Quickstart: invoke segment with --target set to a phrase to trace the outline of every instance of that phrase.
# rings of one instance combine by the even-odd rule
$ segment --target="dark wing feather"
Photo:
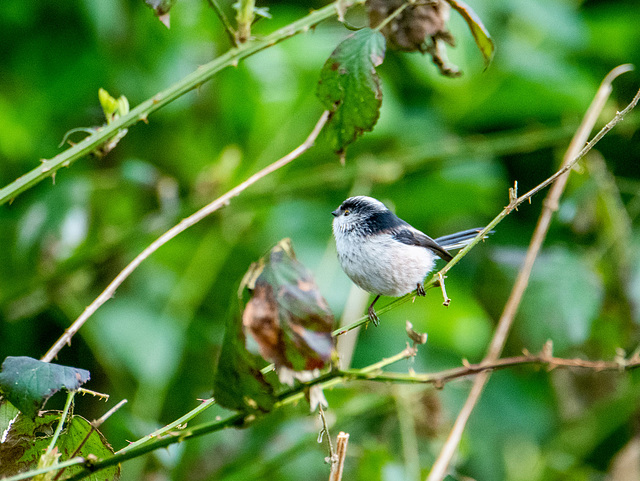
[[[436,238],[435,242],[446,249],[458,249],[467,245],[481,232],[483,228],[475,228]],[[488,231],[484,238],[486,239],[489,234],[493,234],[495,231]]]
[[[451,254],[430,237],[419,231],[414,229],[400,228],[391,230],[392,238],[407,245],[413,245],[423,247],[431,250],[447,262],[453,258]]]

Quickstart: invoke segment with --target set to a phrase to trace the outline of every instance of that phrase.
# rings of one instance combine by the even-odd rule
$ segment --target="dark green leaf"
[[[257,356],[247,351],[245,345],[245,336],[242,330],[241,322],[237,318],[233,318],[228,322],[214,380],[214,396],[217,403],[226,408],[247,412],[256,411],[267,412],[271,410],[276,399],[272,385],[267,382],[260,371],[259,366],[265,364]]]
[[[23,414],[19,415],[6,433],[6,437],[0,445],[0,477],[11,476],[36,468],[39,459],[48,446],[54,431],[60,420],[60,412],[48,411],[33,420]],[[92,455],[102,459],[113,455],[113,450],[99,431],[92,429],[91,424],[85,419],[77,415],[72,417],[71,422],[66,425],[55,445],[63,460],[70,459],[74,454],[77,448],[82,445],[76,456],[84,456]],[[120,478],[120,466],[113,466],[92,474],[85,479],[93,481],[113,481]],[[83,468],[79,466],[72,466],[65,469],[63,477],[80,472]]]
[[[381,64],[384,58],[386,44],[383,34],[369,28],[364,28],[351,35],[341,42],[328,59],[322,69],[316,93],[326,109],[333,113],[325,130],[333,149],[340,153],[361,134],[366,131],[371,131],[377,121],[382,100],[380,81],[375,67]]]
[[[467,23],[469,27],[477,45],[483,56],[485,61],[485,66],[489,65],[495,52],[495,46],[488,31],[482,22],[479,16],[475,13],[471,7],[461,0],[446,0],[464,19]]]
[[[20,411],[10,403],[5,400],[0,400],[0,439],[3,432],[4,433],[13,421],[15,417]]]
[[[90,378],[90,373],[86,370],[39,361],[33,358],[23,357],[7,357],[2,365],[2,372],[0,372],[0,387],[9,401],[28,417],[34,418],[39,410],[50,397],[61,389],[76,390]]]

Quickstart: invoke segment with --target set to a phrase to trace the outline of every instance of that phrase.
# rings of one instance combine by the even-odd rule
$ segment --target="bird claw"
[[[417,295],[422,297],[426,296],[426,293],[422,284],[418,282],[417,287]]]
[[[379,324],[380,320],[373,307],[374,306],[370,306],[368,310],[368,316],[370,321],[377,327]]]

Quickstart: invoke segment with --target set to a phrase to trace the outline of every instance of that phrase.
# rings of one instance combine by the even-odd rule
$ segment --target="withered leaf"
[[[258,264],[253,266],[250,272],[260,272],[257,276],[244,276],[248,283],[243,286],[249,290],[251,297],[246,306],[242,318],[242,324],[250,349],[257,350],[264,359],[275,363],[277,367],[284,367],[297,371],[302,371],[322,368],[332,357],[334,342],[331,335],[334,319],[311,274],[296,258],[289,239],[283,239]]]
[[[271,410],[275,401],[274,386],[267,381],[259,369],[265,360],[274,363],[282,382],[293,382],[293,378],[309,380],[310,371],[324,367],[333,355],[334,343],[332,336],[333,318],[326,302],[319,292],[311,273],[296,259],[289,239],[283,239],[265,256],[251,266],[243,278],[238,294],[241,301],[248,295],[241,322],[234,318],[228,324],[214,382],[214,395],[218,403],[225,407],[242,411],[265,412]],[[319,402],[327,404],[320,390],[310,401],[313,407]]]

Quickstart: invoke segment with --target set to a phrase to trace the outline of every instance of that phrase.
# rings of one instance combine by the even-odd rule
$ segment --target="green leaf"
[[[332,112],[330,120],[324,130],[335,152],[342,153],[346,147],[365,131],[371,131],[377,121],[382,100],[380,81],[375,67],[381,64],[384,58],[386,44],[384,36],[380,32],[364,27],[341,42],[325,63],[321,72],[316,94],[326,109]]]
[[[35,469],[42,454],[46,450],[57,425],[60,421],[61,412],[53,411],[46,411],[40,416],[32,419],[21,413],[12,424],[6,433],[6,437],[0,445],[0,477],[13,476],[31,469]],[[90,455],[100,458],[105,458],[113,455],[113,450],[101,433],[91,427],[90,422],[80,416],[74,415],[70,423],[66,424],[56,444],[57,453],[61,455],[59,460],[68,460],[75,455],[86,457]],[[92,474],[85,479],[93,481],[112,481],[120,478],[120,466],[113,466]],[[80,466],[72,466],[65,469],[62,479],[79,472],[84,468]],[[75,452],[82,445],[81,450]]]
[[[266,381],[260,370],[260,366],[265,364],[259,357],[247,351],[245,345],[245,338],[242,328],[242,323],[234,317],[227,324],[222,347],[214,380],[214,396],[218,404],[226,408],[246,412],[267,412],[271,410],[276,400],[273,386]]]
[[[3,434],[10,426],[16,416],[20,411],[10,403],[5,400],[0,400],[0,440]]]
[[[99,101],[104,112],[107,124],[109,124],[123,116],[127,115],[129,112],[129,106],[128,99],[123,95],[116,99],[109,94],[105,89],[101,88],[99,90]]]
[[[0,388],[10,402],[28,417],[34,418],[47,400],[55,393],[61,389],[76,390],[90,378],[90,373],[86,370],[39,361],[29,357],[7,357],[2,365],[2,372],[0,372]]]
[[[486,68],[491,62],[496,49],[488,31],[482,22],[479,16],[475,13],[471,7],[461,0],[446,0],[464,19],[467,23],[478,47],[484,58]]]

